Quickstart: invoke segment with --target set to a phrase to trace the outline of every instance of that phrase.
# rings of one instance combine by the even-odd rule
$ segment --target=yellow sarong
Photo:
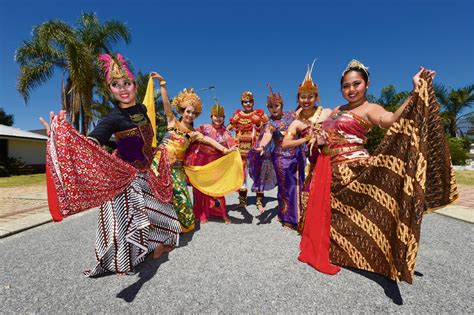
[[[214,197],[220,197],[237,190],[243,185],[243,166],[241,156],[238,151],[232,151],[232,152],[203,166],[184,166],[185,172],[188,177],[191,184],[198,190],[207,195]]]

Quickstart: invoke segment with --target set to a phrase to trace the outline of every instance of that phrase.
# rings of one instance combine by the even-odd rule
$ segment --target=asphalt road
[[[0,313],[61,313],[136,312],[195,313],[199,312],[246,313],[359,312],[442,313],[474,313],[473,292],[473,224],[435,214],[426,216],[422,225],[422,236],[414,284],[395,283],[376,275],[345,269],[335,276],[324,275],[297,260],[299,237],[295,232],[282,229],[275,217],[276,198],[269,198],[266,216],[258,218],[255,206],[249,206],[247,212],[230,211],[235,223],[228,226],[217,220],[204,225],[197,232],[181,237],[181,246],[159,260],[146,259],[137,269],[137,274],[130,276],[109,275],[94,279],[84,277],[81,272],[94,266],[94,242],[97,212],[93,210],[67,218],[62,223],[50,223],[0,240]],[[227,197],[230,207],[237,202],[237,194]],[[276,197],[276,189],[269,194]]]

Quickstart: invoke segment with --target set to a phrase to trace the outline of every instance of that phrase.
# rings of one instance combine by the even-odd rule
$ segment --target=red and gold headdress
[[[215,98],[215,103],[211,108],[211,115],[218,117],[225,117],[225,113],[224,108],[222,105],[220,105],[216,97]]]
[[[267,87],[269,88],[269,94],[267,97],[267,106],[273,104],[273,105],[278,103],[282,105],[283,107],[283,100],[279,92],[278,94],[273,93],[273,91],[269,83],[267,83]]]
[[[252,92],[248,91],[244,91],[241,95],[241,101],[250,101],[254,100],[254,97]]]
[[[369,68],[367,67],[359,61],[355,59],[353,59],[348,65],[344,71],[343,70],[342,76],[343,76],[348,72],[354,69],[358,69],[364,71],[366,74],[368,78],[369,76]]]
[[[121,54],[117,53],[115,57],[113,55],[105,54],[101,54],[98,58],[102,68],[106,82],[109,84],[115,79],[125,78],[130,80],[135,81],[135,78],[133,74],[130,70],[125,59]]]
[[[193,106],[197,115],[201,114],[202,110],[202,101],[192,88],[187,89],[185,88],[174,98],[172,102],[172,106],[176,107],[180,112],[183,112],[187,106]]]
[[[314,64],[317,59],[314,59],[311,66],[307,65],[307,71],[304,79],[300,85],[298,87],[298,95],[303,94],[301,93],[315,94],[316,98],[316,101],[319,101],[318,87],[317,84],[313,83],[312,77],[311,76]]]

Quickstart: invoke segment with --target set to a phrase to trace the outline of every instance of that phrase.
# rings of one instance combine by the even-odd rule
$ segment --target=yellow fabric
[[[215,197],[220,197],[237,190],[242,186],[244,180],[243,175],[243,165],[240,153],[237,151],[232,151],[232,152],[222,157],[203,166],[184,166],[185,172],[193,186],[204,194]]]
[[[147,115],[151,123],[154,134],[152,142],[152,147],[156,147],[157,145],[156,134],[156,121],[155,110],[154,89],[154,82],[152,77],[150,76],[148,82],[145,96],[142,103],[146,106],[147,110]]]

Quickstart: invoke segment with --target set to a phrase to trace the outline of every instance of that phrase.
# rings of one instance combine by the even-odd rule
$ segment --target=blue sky
[[[370,68],[372,84],[369,91],[377,96],[385,85],[394,84],[399,91],[411,89],[411,78],[421,64],[437,71],[436,81],[454,88],[460,88],[474,83],[474,0],[447,0],[349,1],[345,0],[307,1],[298,0],[274,1],[255,0],[251,1],[141,1],[116,1],[83,0],[70,1],[44,0],[0,0],[0,106],[15,117],[15,127],[27,130],[41,128],[37,116],[47,117],[49,111],[60,109],[60,72],[56,71],[52,79],[34,90],[26,106],[16,90],[16,78],[19,69],[14,60],[15,49],[25,40],[30,39],[32,27],[50,19],[61,19],[73,25],[82,10],[96,12],[101,21],[113,19],[126,23],[131,30],[132,40],[129,45],[121,44],[114,47],[131,61],[135,70],[144,72],[157,71],[167,79],[170,94],[174,95],[184,87],[204,88],[213,85],[216,91],[204,91],[200,93],[204,103],[203,113],[196,124],[209,122],[209,112],[215,95],[226,108],[227,119],[240,105],[240,93],[244,90],[254,91],[257,108],[265,108],[267,90],[266,83],[270,82],[274,90],[282,94],[286,109],[295,109],[297,85],[303,80],[307,65],[315,57],[319,58],[313,72],[313,80],[318,83],[323,106],[332,108],[345,102],[340,94],[339,83],[341,73],[352,58],[359,59]]]

